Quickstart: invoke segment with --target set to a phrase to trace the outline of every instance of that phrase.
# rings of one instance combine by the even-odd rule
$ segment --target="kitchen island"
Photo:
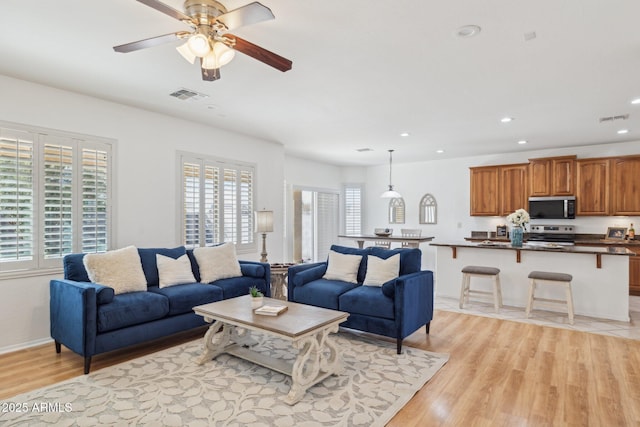
[[[502,270],[500,274],[504,304],[524,308],[527,302],[528,274],[533,270],[568,273],[573,276],[572,286],[575,314],[594,317],[629,322],[629,259],[636,254],[626,248],[612,247],[543,246],[524,245],[519,248],[512,247],[509,243],[495,242],[465,242],[446,243],[434,242],[429,244],[436,247],[436,276],[435,291],[437,296],[459,298],[462,277],[461,270],[465,265],[475,265],[496,267]],[[537,292],[537,297],[557,299],[564,297],[562,291],[551,286],[541,286]],[[485,286],[489,289],[490,283],[483,284],[480,278],[473,286],[477,288]]]

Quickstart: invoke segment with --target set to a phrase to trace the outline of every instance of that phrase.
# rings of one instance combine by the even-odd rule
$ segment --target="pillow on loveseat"
[[[124,248],[103,253],[95,254],[86,254],[83,259],[83,262],[89,278],[93,282],[108,286],[113,288],[116,295],[130,292],[143,291],[147,291],[147,282],[143,271],[139,253],[135,246],[129,246]]]
[[[236,255],[235,246],[233,243],[225,243],[221,245],[210,247],[199,247],[194,249],[193,253],[198,265],[201,283],[210,283],[217,280],[222,279],[242,276],[241,268]]]
[[[362,255],[343,254],[332,250],[329,251],[327,268],[323,278],[329,280],[338,280],[350,283],[358,283],[357,277],[360,264],[362,259]]]
[[[366,275],[363,285],[368,286],[381,286],[388,281],[398,277],[400,269],[400,254],[396,254],[386,259],[383,259],[379,257],[371,255],[368,256]]]

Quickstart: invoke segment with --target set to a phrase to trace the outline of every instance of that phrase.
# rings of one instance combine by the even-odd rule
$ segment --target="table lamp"
[[[266,232],[273,232],[273,211],[261,210],[263,211],[255,211],[255,231],[262,234],[262,243],[261,262],[268,262],[267,258],[266,243]]]

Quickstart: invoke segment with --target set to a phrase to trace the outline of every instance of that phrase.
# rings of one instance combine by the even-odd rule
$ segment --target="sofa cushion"
[[[150,292],[146,292],[146,286],[144,292],[134,292],[116,295],[111,303],[98,306],[97,313],[97,328],[99,333],[105,332],[152,321],[165,317],[169,312],[169,301],[165,296]]]
[[[236,254],[235,245],[232,243],[225,243],[221,245],[210,247],[199,247],[194,249],[193,252],[199,268],[200,280],[201,283],[210,283],[222,279],[242,276],[242,272]]]
[[[185,254],[176,259],[159,254],[156,254],[157,265],[159,281],[159,287],[162,288],[176,285],[196,282],[191,267],[190,258]]]
[[[255,286],[266,296],[270,295],[266,288],[265,280],[261,278],[247,277],[243,276],[241,277],[237,277],[217,280],[212,284],[222,289],[224,299],[232,298],[248,294],[251,287]]]
[[[369,316],[386,318],[389,319],[394,319],[394,301],[383,294],[379,287],[369,286],[360,286],[340,295],[338,309],[342,311]]]
[[[327,264],[324,264],[309,268],[295,274],[293,280],[293,286],[302,286],[305,284],[315,280],[321,279],[325,273],[327,268]]]
[[[88,275],[85,267],[83,261],[85,254],[81,253],[82,254],[70,254],[66,255],[63,259],[64,273],[64,278],[70,280],[81,282],[92,282]]]
[[[156,255],[160,254],[174,259],[178,258],[186,253],[185,247],[181,246],[174,248],[139,248],[138,252],[141,260],[142,266],[147,282],[148,286],[159,286],[159,275],[157,265]]]
[[[358,270],[357,281],[358,283],[362,283],[365,277],[367,264],[367,256],[370,252],[370,248],[362,248],[364,249],[336,245],[332,245],[330,250],[340,253],[345,254],[358,255],[362,255],[362,259]]]
[[[417,272],[421,270],[422,251],[417,248],[406,248],[390,249],[392,250],[376,247],[370,247],[370,254],[383,259],[386,259],[396,254],[400,254],[400,270],[399,274],[400,276]]]
[[[265,267],[261,264],[244,261],[240,263],[241,272],[243,276],[248,276],[258,278],[265,278]]]
[[[367,267],[365,279],[363,285],[370,286],[381,286],[386,282],[395,278],[398,277],[400,266],[400,254],[396,254],[386,259],[383,259],[376,256],[370,255],[367,261]]]
[[[149,287],[148,292],[155,293],[162,295],[168,299],[169,305],[169,315],[174,315],[192,312],[193,307],[200,305],[223,300],[223,292],[220,287],[213,285],[209,285],[203,286],[202,284],[193,282],[189,284],[182,284],[163,288],[155,287]]]
[[[112,287],[116,295],[131,292],[142,291],[146,290],[147,284],[137,249],[133,246],[129,246],[124,248],[103,253],[98,253],[86,254],[83,259],[83,263],[92,282],[101,284]]]
[[[359,285],[342,281],[334,280],[319,279],[306,284],[303,286],[298,286],[294,287],[292,301],[332,309],[338,309],[339,303],[338,299],[341,294],[354,288],[359,287]]]
[[[358,279],[357,279],[359,267],[363,256],[354,254],[343,254],[333,251],[329,251],[328,258],[328,264],[323,278],[329,280],[337,280],[352,283],[358,283]]]

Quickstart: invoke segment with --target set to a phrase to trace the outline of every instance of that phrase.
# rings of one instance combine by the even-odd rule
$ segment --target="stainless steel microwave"
[[[532,219],[575,219],[576,201],[575,196],[566,196],[564,197],[529,197],[529,214]]]

